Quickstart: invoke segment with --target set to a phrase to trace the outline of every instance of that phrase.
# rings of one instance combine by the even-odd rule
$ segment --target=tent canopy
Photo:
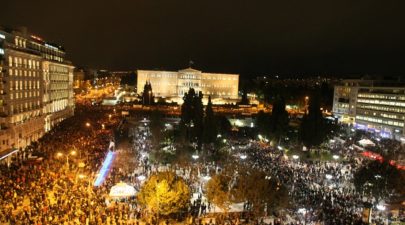
[[[359,141],[359,144],[363,146],[363,147],[368,146],[375,146],[375,145],[371,140],[367,139],[363,139]]]
[[[120,198],[130,197],[135,195],[136,193],[136,192],[135,188],[125,183],[121,182],[115,185],[111,188],[109,196],[111,197]]]

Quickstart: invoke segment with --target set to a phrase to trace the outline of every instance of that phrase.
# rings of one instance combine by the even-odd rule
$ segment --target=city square
[[[228,44],[235,40],[254,46],[247,51],[243,44],[236,54],[224,53],[214,47],[216,42],[207,40],[206,44],[192,42],[200,40],[192,25],[186,29],[196,34],[178,39],[163,39],[160,32],[170,28],[169,33],[178,37],[182,22],[152,10],[140,11],[136,21],[118,19],[128,8],[110,3],[98,5],[94,3],[71,3],[86,10],[79,17],[90,15],[98,18],[74,22],[65,22],[70,29],[97,24],[97,32],[85,27],[92,36],[111,24],[115,28],[120,22],[143,31],[123,30],[124,34],[140,37],[135,42],[140,53],[132,52],[133,40],[120,35],[100,34],[100,40],[86,41],[84,36],[64,33],[60,27],[43,25],[37,15],[28,13],[30,6],[43,10],[47,7],[30,3],[21,9],[26,12],[26,20],[10,16],[0,17],[0,179],[0,225],[170,225],[282,225],[405,224],[405,82],[400,74],[405,69],[394,54],[376,65],[372,54],[365,65],[356,62],[357,47],[347,44],[347,37],[338,37],[336,43],[351,51],[338,56],[347,58],[341,65],[334,57],[316,57],[316,51],[304,50],[310,59],[301,58],[302,64],[295,61],[301,51],[291,48],[278,52],[278,45],[295,43],[288,38],[282,43],[269,41],[275,52],[270,55],[274,62],[266,61],[259,42],[267,46],[265,39],[256,40],[264,31],[243,40],[226,33],[236,29],[257,29],[240,21],[220,26]],[[203,22],[198,18],[192,18],[204,31],[204,35],[210,31],[211,12],[202,11]],[[187,14],[187,10],[214,9],[210,6],[192,4],[177,4],[176,12]],[[141,16],[147,12],[163,20],[173,21],[173,26],[153,25]],[[102,11],[90,11],[94,7],[107,10],[116,16],[101,23],[99,17],[105,18]],[[257,10],[270,10],[269,3],[248,3]],[[6,11],[9,16],[20,4],[8,2]],[[150,6],[156,3],[124,2],[128,6]],[[96,51],[104,46],[114,60],[107,61],[104,53]],[[319,42],[316,46],[329,51],[334,44]],[[207,55],[186,53],[189,42],[196,53],[208,51]],[[317,34],[328,35],[326,22]],[[161,3],[162,10],[171,8],[176,3]],[[156,39],[142,37],[143,32],[150,32]],[[236,4],[229,7],[240,12],[245,11]],[[165,55],[165,48],[173,50],[174,56]],[[353,31],[358,28],[347,25],[344,30]],[[330,9],[331,19],[337,18],[335,11]],[[294,34],[289,31],[280,32],[292,38]],[[323,13],[302,4],[313,13]],[[249,14],[252,24],[258,14]],[[396,31],[383,36],[388,40]],[[312,30],[305,20],[299,22]],[[147,25],[159,27],[150,31]],[[93,49],[91,55],[82,49]],[[153,48],[157,43],[162,47],[157,50]],[[403,45],[396,51],[404,53]],[[298,35],[296,40],[307,40]],[[106,45],[106,39],[115,41]],[[228,16],[238,18],[229,11]],[[358,17],[350,17],[355,23]],[[386,17],[395,16],[387,12]],[[398,37],[405,37],[402,31]]]

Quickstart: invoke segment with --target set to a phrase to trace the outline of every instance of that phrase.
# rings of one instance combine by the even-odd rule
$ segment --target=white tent
[[[359,141],[359,144],[363,146],[363,147],[368,146],[375,146],[375,145],[371,140],[367,139],[363,139]]]
[[[121,182],[112,187],[110,191],[109,196],[115,198],[122,198],[134,196],[136,193],[136,192],[135,188],[125,183]]]

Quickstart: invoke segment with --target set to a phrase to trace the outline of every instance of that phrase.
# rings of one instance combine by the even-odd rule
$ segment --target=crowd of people
[[[112,198],[108,196],[111,187],[117,183],[122,181],[140,190],[143,181],[149,177],[154,171],[168,169],[159,163],[153,163],[149,158],[154,148],[149,123],[146,118],[135,118],[133,124],[129,121],[120,119],[115,110],[95,107],[90,109],[78,107],[75,116],[60,123],[37,142],[32,144],[29,152],[17,155],[11,165],[0,164],[0,224],[30,224],[37,225],[56,224],[69,225],[73,224],[106,225],[157,223],[156,218],[136,202],[135,196],[124,199]],[[331,151],[342,156],[340,160],[324,161],[305,161],[297,157],[286,157],[285,152],[257,141],[247,141],[242,148],[231,148],[231,153],[237,156],[244,153],[246,166],[264,171],[269,177],[288,187],[290,199],[294,206],[286,209],[287,213],[273,216],[275,224],[300,224],[303,220],[307,224],[362,224],[362,216],[364,200],[354,187],[352,182],[355,171],[366,163],[364,159],[349,150],[350,140],[345,144],[333,144]],[[193,194],[188,211],[190,220],[186,220],[188,224],[241,224],[240,213],[234,213],[204,222],[203,217],[214,211],[215,206],[206,199],[204,187],[208,177],[221,172],[220,165],[213,163],[200,162],[189,165],[171,165],[170,169],[174,171],[185,180]],[[93,187],[93,182],[109,150],[116,151],[116,158],[104,182],[98,187]],[[404,150],[395,143],[384,140],[377,145],[391,146],[397,153]],[[109,149],[111,142],[116,139],[120,141],[119,148]],[[259,219],[255,218],[251,224],[261,224]],[[226,163],[236,163],[231,159],[226,159]],[[228,145],[232,145],[233,141],[229,139]],[[249,211],[247,206],[241,211]]]
[[[112,128],[116,125],[118,120],[114,113],[101,109],[95,109],[89,110],[78,107],[74,116],[63,121],[30,147],[31,152],[17,155],[10,165],[2,164],[0,168],[0,224],[32,224],[36,225],[55,224],[104,224],[105,218],[108,213],[103,196],[105,193],[101,190],[93,188],[93,179],[107,151],[108,146],[113,137],[111,130],[106,128]]]

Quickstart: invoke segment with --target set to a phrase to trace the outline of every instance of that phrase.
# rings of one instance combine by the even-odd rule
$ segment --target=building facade
[[[334,95],[333,112],[341,122],[352,124],[356,128],[370,131],[387,138],[394,138],[400,140],[404,140],[405,132],[405,85],[399,82],[393,83],[368,80],[345,80],[339,85],[335,86]]]
[[[219,103],[222,101],[234,101],[238,99],[239,74],[233,74],[207,73],[201,71],[189,68],[175,72],[169,71],[162,71],[140,70],[137,71],[137,90],[139,94],[143,91],[143,87],[147,81],[150,83],[153,89],[153,93],[155,97],[163,97],[177,102],[181,102],[184,95],[190,88],[194,88],[198,92],[202,92],[205,97],[211,96],[213,102]]]
[[[73,67],[70,62],[66,61],[64,58],[65,53],[62,47],[57,45],[48,43],[36,36],[28,33],[25,29],[21,30],[0,29],[0,76],[1,80],[0,89],[1,93],[0,104],[0,159],[4,153],[13,152],[23,149],[41,137],[55,125],[59,122],[68,117],[73,115],[74,106],[72,86],[73,82]]]

